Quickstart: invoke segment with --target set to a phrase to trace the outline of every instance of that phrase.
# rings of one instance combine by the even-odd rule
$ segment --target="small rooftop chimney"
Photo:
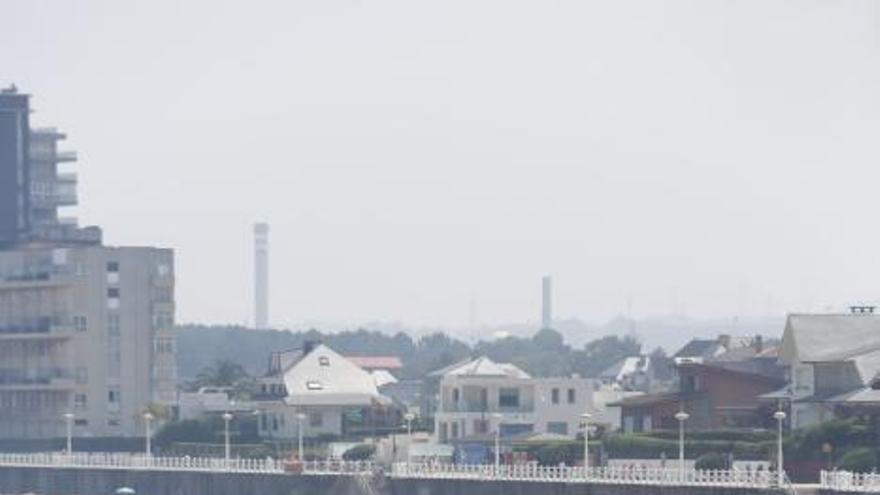
[[[320,343],[320,341],[314,340],[307,340],[303,343],[303,347],[302,349],[303,355],[307,355],[311,353]]]
[[[762,335],[759,334],[754,337],[753,342],[753,348],[755,353],[760,355],[763,351],[763,339]]]

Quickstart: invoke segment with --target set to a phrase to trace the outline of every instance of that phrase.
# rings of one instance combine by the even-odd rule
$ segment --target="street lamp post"
[[[680,480],[684,479],[685,466],[684,447],[684,422],[689,418],[689,414],[681,410],[675,414],[675,418],[679,423],[679,474]]]
[[[404,415],[407,425],[407,465],[411,464],[412,431],[412,422],[415,418],[415,414],[408,412]]]
[[[298,427],[297,431],[298,435],[298,457],[300,462],[304,462],[303,441],[303,423],[307,416],[303,413],[299,413],[296,415]]]
[[[228,467],[231,455],[230,454],[230,422],[234,416],[230,413],[226,412],[221,416],[224,421],[224,436],[225,440],[224,449],[224,457],[226,466]]]
[[[786,412],[779,410],[774,413],[773,417],[777,420],[778,426],[777,451],[777,482],[780,487],[783,485],[784,477],[783,450],[783,423],[786,417]]]
[[[66,423],[66,452],[68,455],[72,454],[72,433],[74,417],[74,413],[68,412],[63,415]]]
[[[494,440],[495,440],[494,464],[495,468],[495,476],[498,477],[500,470],[500,437],[501,423],[504,417],[499,413],[493,413],[492,418],[496,420],[495,436]]]
[[[584,478],[589,478],[589,421],[592,415],[586,412],[580,415],[583,421],[584,429]]]
[[[143,417],[145,424],[145,453],[148,458],[152,456],[151,441],[152,430],[151,427],[151,423],[154,418],[154,416],[151,412],[147,411],[143,413]]]

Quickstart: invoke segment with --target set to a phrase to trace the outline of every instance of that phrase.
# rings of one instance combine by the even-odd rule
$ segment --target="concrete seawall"
[[[631,485],[591,484],[556,482],[551,483],[487,481],[483,482],[464,480],[393,480],[389,483],[390,495],[752,495],[782,492],[743,488],[698,487]]]
[[[34,492],[44,495],[112,495],[118,487],[132,487],[140,495],[370,495],[357,480],[351,477],[333,476],[295,476],[279,474],[252,474],[164,471],[115,470],[93,469],[62,469],[48,468],[2,467],[0,471],[0,493],[7,494]]]
[[[639,485],[586,485],[578,483],[548,482],[390,479],[382,478],[371,479],[348,476],[302,476],[279,474],[252,474],[164,471],[12,467],[0,467],[0,493],[7,494],[34,492],[44,495],[112,495],[117,488],[125,486],[134,488],[138,495],[753,495],[775,493],[770,491],[742,488],[693,487],[666,487]]]

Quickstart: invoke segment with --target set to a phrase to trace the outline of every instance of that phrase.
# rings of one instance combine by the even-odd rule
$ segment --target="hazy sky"
[[[869,1],[623,1],[481,0],[307,1],[62,1],[4,0],[0,6],[0,85],[12,82],[33,95],[35,125],[57,125],[69,134],[68,146],[79,151],[81,222],[103,225],[108,243],[174,247],[177,255],[179,321],[251,321],[251,223],[262,218],[271,223],[272,320],[277,323],[395,321],[418,325],[466,326],[472,300],[480,324],[539,319],[540,276],[554,275],[556,316],[598,321],[630,308],[637,316],[682,311],[692,315],[764,314],[880,300],[880,3]]]

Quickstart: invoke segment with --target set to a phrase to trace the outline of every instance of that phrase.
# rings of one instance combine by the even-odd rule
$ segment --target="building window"
[[[120,318],[118,314],[108,314],[106,322],[107,326],[107,331],[108,335],[112,336],[116,336],[120,335]]]
[[[120,420],[118,419],[108,419],[107,421],[107,425],[110,427],[119,427],[120,425]]]
[[[309,427],[323,427],[323,417],[322,413],[318,412],[313,412],[309,414]]]
[[[119,263],[116,261],[110,261],[106,263],[107,272],[112,273],[118,273],[119,271]]]
[[[119,390],[115,389],[111,389],[109,390],[108,391],[108,402],[111,403],[118,403],[120,398],[120,394]]]
[[[120,289],[118,288],[108,288],[107,291],[107,297],[111,299],[118,299],[120,296]]]
[[[696,392],[698,389],[697,378],[693,375],[686,375],[681,377],[680,382],[680,388],[682,392]]]
[[[514,408],[519,407],[520,403],[519,390],[516,388],[499,388],[499,407],[504,408]]]
[[[551,400],[552,404],[559,404],[560,396],[560,392],[558,388],[553,388],[551,392]]]
[[[75,372],[76,376],[76,380],[77,384],[86,384],[88,381],[87,367],[77,367]]]
[[[87,316],[74,316],[73,319],[74,327],[77,332],[83,332],[87,331],[88,327],[87,322]]]
[[[453,403],[458,403],[460,399],[460,393],[459,389],[455,388],[452,391],[452,399]]]
[[[457,422],[453,422],[452,424],[451,422],[451,438],[456,439],[454,438],[458,438],[459,434],[459,426]]]
[[[547,422],[547,433],[550,433],[562,435],[568,435],[568,423],[564,422]]]
[[[74,407],[77,409],[85,409],[87,405],[87,394],[76,394],[74,400]]]
[[[166,264],[163,263],[161,264],[156,265],[156,271],[157,275],[162,276],[166,276],[170,274],[170,266]]]
[[[474,434],[478,435],[483,434],[488,434],[488,421],[486,420],[476,419],[478,420],[474,420],[473,427]]]
[[[570,404],[574,404],[576,401],[576,396],[575,389],[573,388],[569,388],[567,392],[567,397],[569,405]]]
[[[319,365],[325,367],[330,366],[330,362],[329,357],[325,356],[320,356],[319,359]]]
[[[84,419],[75,419],[74,424],[76,426],[85,427],[83,426],[88,426],[88,420]]]
[[[173,318],[170,314],[164,313],[155,313],[153,316],[153,326],[154,330],[164,330],[169,329],[173,327]]]
[[[313,380],[311,380],[306,382],[306,386],[308,390],[323,390],[323,386],[321,382]]]

